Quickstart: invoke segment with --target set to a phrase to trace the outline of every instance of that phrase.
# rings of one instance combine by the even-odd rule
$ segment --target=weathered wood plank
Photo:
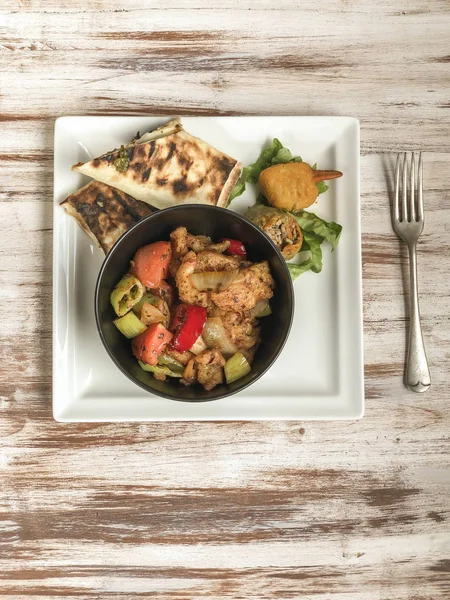
[[[373,10],[372,3],[364,2],[337,7],[329,4],[320,10],[307,7],[278,11],[275,18],[269,18],[266,11],[239,11],[239,19],[231,10],[174,10],[140,11],[138,23],[134,12],[112,13],[105,19],[97,19],[95,10],[74,13],[68,20],[64,13],[20,12],[4,16],[0,39],[1,55],[8,66],[3,75],[2,86],[11,102],[6,102],[2,109],[5,118],[78,113],[83,106],[83,113],[201,112],[280,114],[351,114],[363,120],[362,147],[367,152],[419,147],[433,151],[448,150],[448,96],[446,92],[450,77],[448,62],[448,29],[450,25],[450,13],[441,9],[442,5],[420,1],[404,10],[388,10],[389,3],[382,5],[370,21],[366,13]],[[44,86],[47,92],[42,104],[40,91]],[[68,93],[61,94],[62,81]],[[23,86],[15,86],[19,76]],[[32,94],[33,104],[27,101]]]

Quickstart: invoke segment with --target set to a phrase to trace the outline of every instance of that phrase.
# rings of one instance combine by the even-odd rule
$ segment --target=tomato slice
[[[171,244],[168,242],[160,241],[139,248],[133,259],[131,272],[140,280],[143,285],[149,288],[158,288],[162,280],[166,278],[168,274],[169,266],[171,259]]]
[[[173,336],[164,326],[159,323],[154,323],[148,327],[146,331],[132,339],[132,349],[135,357],[145,363],[152,365],[156,365],[158,362],[158,357],[162,352],[171,340]]]

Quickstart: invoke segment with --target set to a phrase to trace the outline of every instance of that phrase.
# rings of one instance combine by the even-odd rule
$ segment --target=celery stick
[[[251,367],[244,355],[237,351],[231,358],[226,361],[224,368],[227,385],[243,377],[249,373],[251,369]]]
[[[118,330],[126,337],[130,339],[135,337],[140,334],[144,332],[147,328],[132,311],[125,315],[113,321]]]
[[[152,373],[169,376],[169,377],[180,378],[182,377],[182,373],[176,373],[174,372],[166,366],[161,366],[157,365],[157,366],[150,365],[141,361],[138,362],[141,368],[145,371]]]
[[[172,357],[163,353],[158,356],[158,363],[161,365],[166,366],[175,373],[184,373],[185,366],[181,363]]]
[[[272,314],[272,311],[269,303],[268,302],[265,308],[261,313],[256,316],[259,318],[260,318],[268,316]]]

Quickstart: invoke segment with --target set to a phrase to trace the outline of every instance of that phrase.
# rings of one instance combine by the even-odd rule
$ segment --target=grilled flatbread
[[[240,175],[242,165],[236,160],[186,132],[178,118],[161,127],[143,136],[120,150],[115,150],[85,163],[74,164],[73,169],[97,180],[113,186],[141,201],[145,202],[160,209],[185,203],[201,203],[219,206],[225,206],[229,196]]]
[[[148,205],[135,199],[119,190],[97,181],[92,181],[67,198],[61,205],[72,216],[77,220],[80,225],[89,235],[95,243],[107,253],[122,234],[136,222],[154,211]]]

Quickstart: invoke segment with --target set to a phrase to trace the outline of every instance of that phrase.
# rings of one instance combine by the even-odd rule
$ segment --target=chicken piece
[[[190,235],[185,227],[179,227],[170,234],[171,245],[172,247],[172,253],[174,257],[179,258],[183,257],[188,251],[188,236]]]
[[[167,328],[169,324],[170,320],[170,311],[168,306],[166,302],[161,298],[159,298],[159,299],[155,301],[153,305],[157,310],[161,312],[164,317],[163,325]]]
[[[169,273],[172,278],[175,278],[182,261],[178,258],[173,255],[171,261],[169,265]]]
[[[204,250],[209,247],[213,244],[212,239],[207,236],[200,235],[196,236],[188,234],[188,241],[187,239],[188,248],[192,250],[197,253]]]
[[[234,256],[227,256],[219,253],[219,252],[208,249],[200,252],[197,255],[197,262],[195,272],[216,271],[231,271],[239,269],[241,265],[241,258]]]
[[[204,291],[198,291],[192,283],[190,277],[194,273],[210,271],[237,271],[241,263],[239,257],[230,256],[226,256],[215,251],[205,250],[196,254],[190,250],[183,258],[175,276],[177,286],[180,300],[185,303],[194,304],[205,307],[210,306],[210,297],[208,292]]]
[[[195,362],[198,368],[197,377],[199,383],[203,386],[206,391],[210,391],[215,387],[223,382],[223,377],[224,375],[223,368],[226,362],[221,352],[217,349],[208,349],[196,357]]]
[[[229,241],[214,244],[210,238],[206,236],[194,236],[188,233],[186,227],[179,227],[171,233],[172,255],[169,271],[172,277],[176,277],[177,272],[180,267],[184,257],[188,254],[190,250],[196,253],[201,253],[207,249],[212,252],[218,253],[219,257],[229,247]],[[202,267],[200,270],[220,270],[216,268]]]
[[[256,263],[249,267],[245,268],[240,272],[236,281],[224,291],[211,294],[211,300],[215,305],[225,311],[238,312],[245,312],[250,310],[255,307],[260,300],[269,300],[273,295],[274,281],[271,275],[269,265],[266,260],[260,263]]]
[[[221,253],[226,251],[229,246],[230,242],[226,241],[217,243],[213,243],[210,237],[202,235],[196,236],[189,233],[185,227],[179,227],[170,234],[172,248],[172,252],[175,258],[181,259],[190,249],[197,253],[207,249],[214,250]]]
[[[251,317],[249,313],[242,313],[229,311],[225,311],[214,306],[208,313],[208,316],[220,317],[224,327],[230,339],[240,351],[250,349],[259,345],[260,339],[260,332],[258,319]]]
[[[175,275],[176,284],[181,302],[189,304],[193,304],[204,307],[208,306],[210,302],[208,292],[198,291],[191,282],[190,277],[197,269],[197,256],[192,250],[183,257],[183,260]]]
[[[227,250],[230,245],[230,241],[226,240],[224,241],[209,245],[206,249],[212,251],[223,253]]]
[[[186,366],[191,359],[193,358],[193,354],[191,352],[187,351],[181,353],[173,349],[168,348],[167,347],[163,353],[167,355],[182,364]]]
[[[163,280],[158,288],[154,288],[149,290],[152,294],[157,296],[164,300],[169,308],[175,303],[176,299],[176,291],[173,286],[168,283],[164,280]]]
[[[195,356],[188,361],[183,373],[183,378],[179,381],[187,386],[195,384],[197,380],[198,369]]]

